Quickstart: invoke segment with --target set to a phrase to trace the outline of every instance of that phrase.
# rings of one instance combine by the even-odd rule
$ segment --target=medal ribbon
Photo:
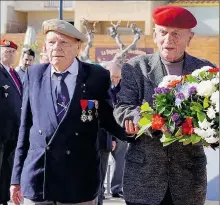
[[[80,103],[82,110],[86,110],[86,109],[88,105],[88,100],[80,100]]]
[[[94,108],[95,104],[93,100],[89,100],[88,102],[88,106],[89,110],[92,110]]]

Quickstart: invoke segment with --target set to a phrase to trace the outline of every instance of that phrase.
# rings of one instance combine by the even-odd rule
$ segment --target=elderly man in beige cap
[[[27,69],[25,76],[21,123],[15,157],[11,181],[11,198],[14,205],[19,205],[21,200],[21,196],[23,196],[25,205],[36,204],[34,205],[71,204],[95,205],[100,186],[100,158],[98,149],[97,136],[98,127],[100,126],[104,128],[115,136],[121,139],[125,136],[124,130],[118,126],[114,119],[111,107],[108,103],[109,98],[108,91],[110,79],[109,72],[100,66],[85,63],[78,60],[77,56],[79,52],[81,42],[86,41],[86,37],[81,33],[72,25],[65,21],[53,19],[43,22],[43,30],[46,36],[46,51],[48,55],[50,63],[35,65]]]

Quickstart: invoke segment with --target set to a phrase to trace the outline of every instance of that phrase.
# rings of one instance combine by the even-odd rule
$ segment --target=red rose
[[[185,135],[192,135],[194,132],[192,120],[192,118],[188,117],[187,117],[185,121],[182,125],[182,134]]]
[[[174,88],[177,84],[181,83],[181,80],[175,80],[171,81],[168,85],[169,88]]]
[[[158,114],[154,114],[152,118],[152,129],[155,130],[160,130],[164,124],[164,119]]]
[[[208,70],[210,73],[215,73],[220,71],[220,69],[218,68],[212,68]]]

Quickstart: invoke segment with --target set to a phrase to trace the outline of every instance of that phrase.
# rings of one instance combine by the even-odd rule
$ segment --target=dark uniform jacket
[[[12,78],[8,72],[1,63],[0,66],[0,204],[9,200],[9,190],[11,173],[14,153],[16,146],[17,139],[18,135],[18,131],[20,123],[21,103],[22,99],[17,87]],[[16,72],[18,80],[20,80]]]

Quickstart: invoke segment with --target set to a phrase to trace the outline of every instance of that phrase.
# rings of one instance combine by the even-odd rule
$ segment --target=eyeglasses
[[[15,53],[17,51],[15,50],[5,50],[5,53],[10,54]]]

